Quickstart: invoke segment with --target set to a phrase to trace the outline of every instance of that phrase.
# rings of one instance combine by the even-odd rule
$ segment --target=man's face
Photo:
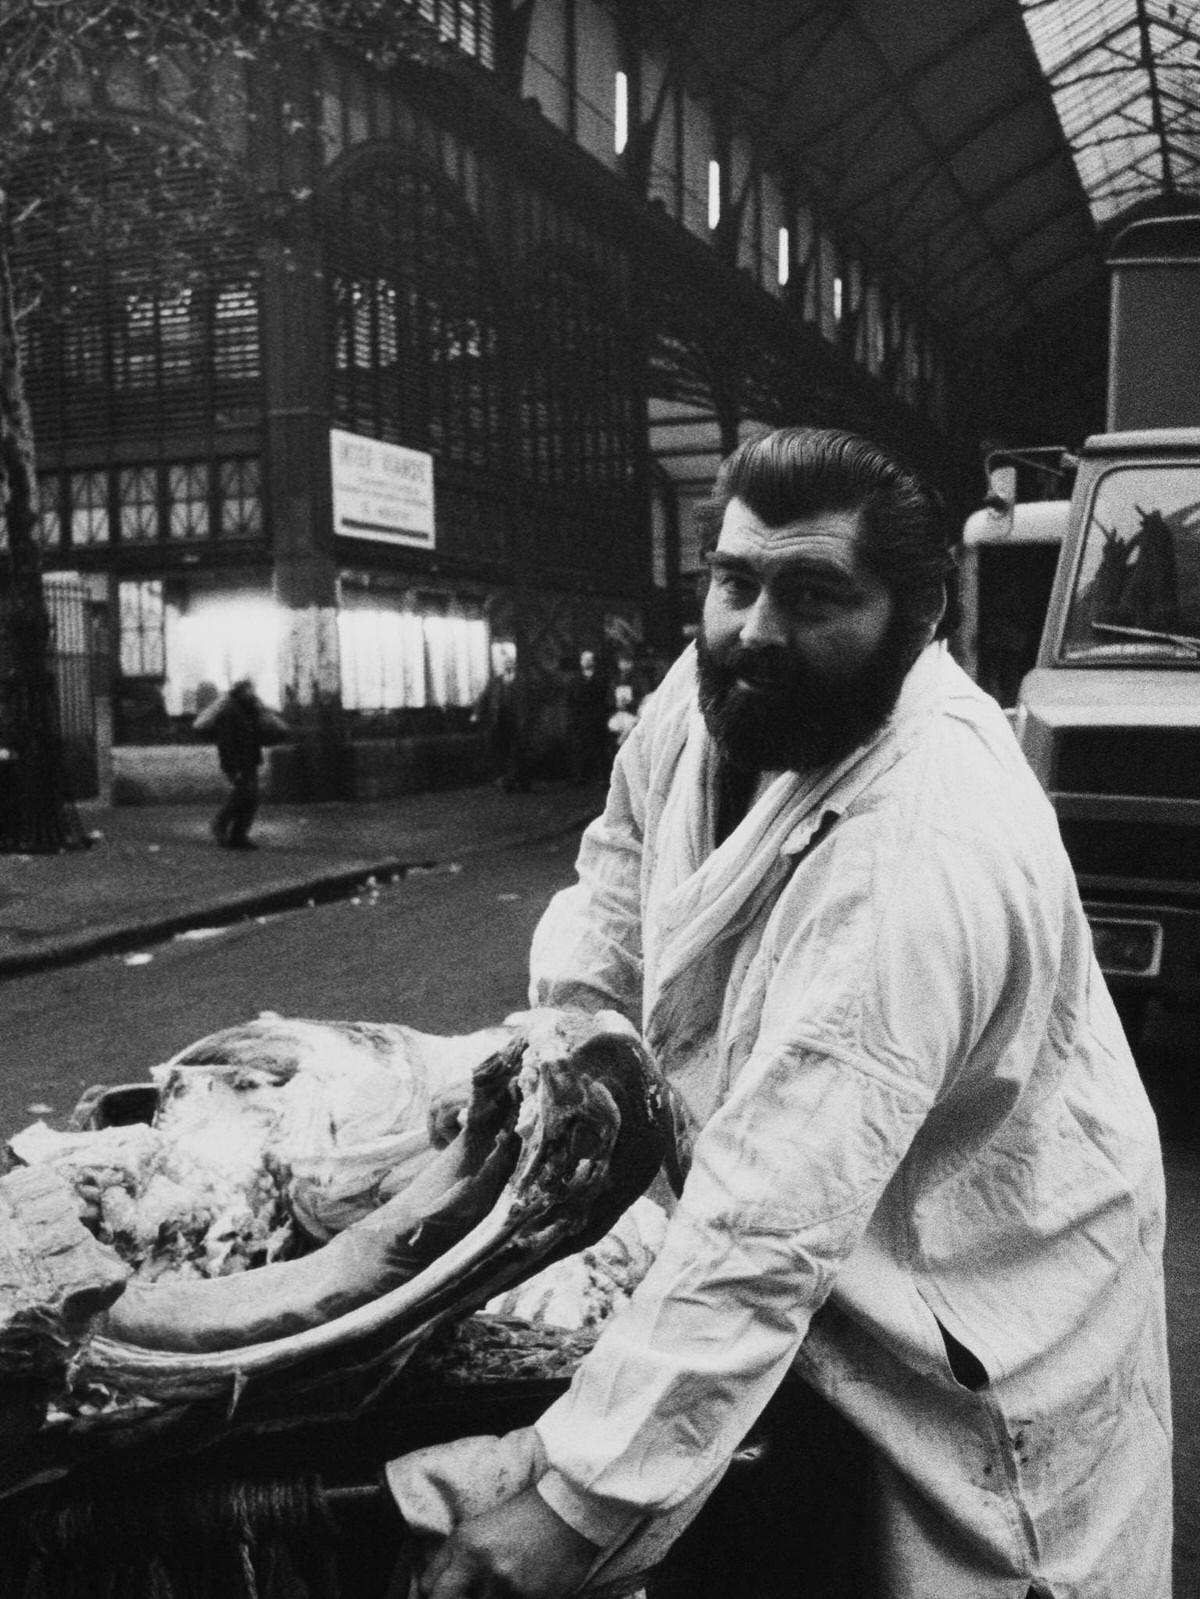
[[[733,765],[753,770],[806,769],[840,760],[873,735],[891,713],[914,651],[887,588],[862,565],[857,548],[858,515],[835,511],[770,529],[736,498],[727,508],[716,548],[709,558],[711,577],[699,640],[700,702],[710,733]]]

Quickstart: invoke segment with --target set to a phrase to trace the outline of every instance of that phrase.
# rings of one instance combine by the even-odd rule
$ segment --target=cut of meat
[[[265,1019],[202,1041],[158,1070],[155,1125],[105,1126],[105,1096],[88,1096],[98,1126],[85,1134],[30,1128],[11,1142],[33,1162],[25,1175],[69,1174],[79,1211],[158,1265],[130,1280],[113,1303],[78,1329],[68,1354],[71,1385],[44,1428],[42,1464],[70,1470],[107,1426],[137,1425],[167,1408],[199,1429],[229,1429],[236,1406],[251,1427],[346,1404],[347,1382],[364,1405],[439,1328],[460,1320],[549,1264],[583,1250],[592,1287],[607,1273],[615,1298],[641,1273],[652,1250],[638,1232],[604,1238],[662,1170],[679,1171],[669,1090],[635,1031],[617,1016],[535,1010],[468,1039],[440,1040],[424,1054],[412,1030]],[[367,1211],[308,1252],[207,1279],[165,1247],[167,1232],[184,1241],[204,1227],[200,1251],[213,1251],[212,1223],[241,1205],[261,1217],[287,1201],[294,1167],[275,1156],[285,1128],[364,1130],[352,1084],[382,1056],[403,1055],[410,1078],[402,1098],[408,1114],[425,1122],[420,1170],[402,1156],[404,1186],[396,1193],[395,1155],[355,1186]],[[317,1093],[301,1113],[278,1102],[301,1082],[310,1060]],[[140,1103],[137,1084],[115,1091],[114,1116]],[[462,1079],[463,1064],[498,1037],[503,1041]],[[10,1488],[22,1480],[20,1462],[0,1463]],[[218,1406],[191,1412],[191,1402],[216,1397]],[[329,1112],[344,1087],[343,1111]],[[328,1065],[344,1057],[344,1077]]]
[[[495,1027],[449,1039],[400,1025],[297,1019],[269,1015],[199,1040],[152,1073],[162,1098],[155,1122],[179,1155],[207,1165],[213,1158],[214,1138],[230,1139],[224,1161],[239,1188],[248,1189],[265,1165],[274,1187],[284,1190],[287,1211],[308,1239],[322,1242],[400,1191],[431,1160],[430,1110],[446,1096],[464,1101],[474,1068],[512,1035],[510,1029]]]
[[[156,1107],[152,1125],[96,1126],[87,1131],[57,1132],[38,1122],[8,1141],[14,1157],[27,1164],[48,1164],[65,1176],[79,1194],[81,1213],[102,1241],[111,1242],[141,1280],[170,1276],[217,1277],[302,1253],[385,1203],[425,1168],[436,1154],[435,1126],[448,1104],[454,1117],[468,1094],[472,1069],[512,1033],[501,1026],[447,1040],[398,1025],[314,1021],[266,1016],[207,1036],[152,1071]],[[95,1091],[87,1097],[93,1118],[103,1120],[104,1095]]]
[[[582,1013],[542,1014],[475,1070],[466,1118],[456,1137],[400,1195],[358,1221],[305,1258],[275,1263],[234,1278],[129,1285],[87,1347],[79,1366],[85,1377],[125,1392],[182,1399],[218,1393],[314,1360],[348,1359],[354,1342],[386,1336],[391,1371],[443,1320],[470,1312],[548,1263],[598,1241],[668,1162],[673,1124],[666,1086],[633,1029]]]

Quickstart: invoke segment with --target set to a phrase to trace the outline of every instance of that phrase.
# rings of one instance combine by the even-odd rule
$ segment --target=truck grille
[[[1062,733],[1053,785],[1056,791],[1144,797],[1200,799],[1200,729],[1075,728]]]
[[[1095,821],[1064,818],[1059,821],[1062,838],[1076,873],[1081,876],[1099,876],[1196,883],[1200,882],[1200,830],[1183,825],[1101,820]]]

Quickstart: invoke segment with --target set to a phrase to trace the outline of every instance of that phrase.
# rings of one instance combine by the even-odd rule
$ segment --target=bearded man
[[[1163,1177],[1155,1122],[1100,971],[1058,826],[999,709],[954,664],[942,639],[948,559],[931,495],[887,453],[852,435],[797,428],[745,444],[722,466],[713,505],[720,519],[700,639],[671,669],[617,760],[605,811],[582,839],[577,884],[554,898],[533,940],[533,1003],[619,1009],[640,1027],[696,1122],[694,1160],[656,1265],[524,1443],[526,1487],[494,1508],[464,1520],[427,1562],[420,1591],[439,1599],[505,1594],[555,1596],[632,1579],[707,1497],[754,1422],[793,1371],[846,1420],[865,1447],[870,1488],[857,1546],[868,1562],[856,1592],[891,1599],[1170,1599],[1170,1427],[1162,1269]],[[825,1596],[799,1569],[793,1592]],[[809,1533],[818,1565],[824,1528]]]

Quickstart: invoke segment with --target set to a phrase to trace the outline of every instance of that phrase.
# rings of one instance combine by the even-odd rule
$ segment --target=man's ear
[[[958,561],[956,551],[948,548],[942,595],[942,603],[934,625],[934,637],[948,637],[957,632],[962,622]]]

